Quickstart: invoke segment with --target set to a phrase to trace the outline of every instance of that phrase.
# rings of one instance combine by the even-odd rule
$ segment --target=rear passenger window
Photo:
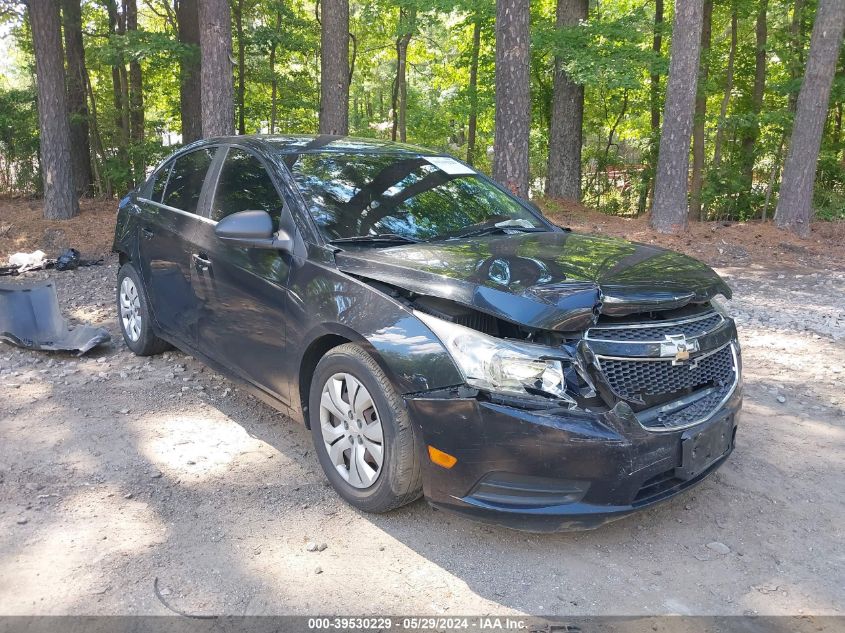
[[[191,213],[196,213],[201,191],[206,174],[213,157],[214,148],[203,148],[189,153],[178,158],[173,165],[162,201],[165,205]]]
[[[283,204],[266,169],[256,157],[244,151],[231,148],[223,164],[212,206],[211,219],[217,221],[231,214],[247,210],[264,210],[271,214],[277,229],[280,214]]]

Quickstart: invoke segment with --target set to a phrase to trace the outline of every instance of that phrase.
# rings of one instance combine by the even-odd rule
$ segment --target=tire
[[[169,344],[155,335],[153,331],[148,301],[139,275],[131,263],[126,263],[119,269],[117,282],[116,299],[118,321],[126,344],[135,355],[142,356],[156,355],[170,348]],[[131,315],[125,311],[130,310]]]
[[[416,437],[403,402],[378,364],[360,346],[350,343],[333,348],[320,360],[313,375],[309,397],[310,428],[319,461],[331,485],[351,505],[366,512],[383,513],[407,504],[419,498],[422,492],[419,456]],[[381,450],[382,462],[372,480],[366,480],[377,463],[378,447],[373,418],[379,422],[382,433]],[[323,403],[324,389],[336,389],[339,383],[340,388],[332,393],[340,396],[340,406],[325,407]],[[368,393],[355,389],[353,380],[358,382]],[[329,446],[326,440],[333,440],[338,434],[340,438]],[[350,401],[352,390],[358,397]],[[341,420],[340,414],[345,412],[348,418]],[[337,376],[351,376],[351,381]],[[348,430],[343,429],[343,422],[348,423]],[[324,431],[324,424],[332,427]],[[372,406],[368,407],[367,394]],[[364,464],[357,459],[360,454]],[[338,468],[335,460],[342,462]]]

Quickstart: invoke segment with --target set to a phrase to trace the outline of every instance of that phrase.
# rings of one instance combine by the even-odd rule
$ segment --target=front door
[[[200,199],[206,174],[212,161],[215,148],[202,148],[180,156],[160,170],[155,179],[149,198],[138,197],[138,203],[142,210],[139,243],[142,274],[155,321],[167,338],[193,347],[195,343],[198,302],[192,289],[191,274],[190,243],[204,224],[209,224],[208,219],[198,214]]]
[[[227,215],[246,210],[264,210],[270,213],[278,231],[280,219],[288,217],[284,204],[265,166],[257,157],[245,150],[231,147],[223,161],[210,206],[211,226],[205,226],[193,254],[196,264],[192,270],[196,292],[201,305],[198,323],[198,347],[200,352],[221,363],[284,403],[288,404],[288,391],[283,359],[286,341],[286,286],[289,272],[290,256],[278,251],[249,248],[227,244],[216,237],[212,226]]]

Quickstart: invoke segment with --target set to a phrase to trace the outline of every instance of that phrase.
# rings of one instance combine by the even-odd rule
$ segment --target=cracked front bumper
[[[407,406],[424,448],[429,445],[455,456],[458,462],[449,470],[431,462],[426,454],[422,456],[424,495],[432,505],[487,522],[528,531],[550,531],[590,529],[663,501],[699,483],[725,462],[733,447],[742,394],[738,388],[710,418],[689,429],[655,433],[642,427],[625,404],[603,414],[557,410],[532,411],[470,398],[421,396],[406,397]],[[703,451],[707,437],[715,437],[718,451],[697,469],[689,468],[690,454]]]

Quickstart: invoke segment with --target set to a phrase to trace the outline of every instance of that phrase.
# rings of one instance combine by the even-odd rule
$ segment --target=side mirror
[[[219,239],[240,246],[264,249],[291,251],[293,246],[292,240],[286,232],[281,230],[274,235],[272,217],[264,210],[249,210],[232,214],[219,221],[215,228],[215,233]]]

